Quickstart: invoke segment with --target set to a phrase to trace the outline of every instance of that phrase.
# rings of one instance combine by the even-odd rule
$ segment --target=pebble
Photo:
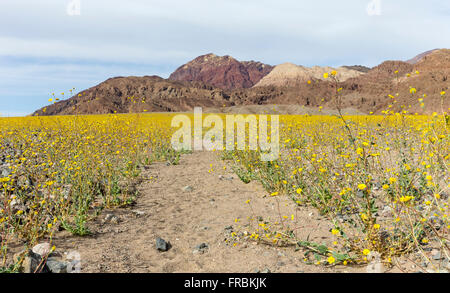
[[[182,191],[185,192],[192,192],[193,191],[193,187],[191,186],[186,186],[182,188]]]
[[[105,216],[104,223],[109,222],[113,224],[118,224],[120,221],[120,219],[116,216],[112,214],[108,214]]]
[[[49,243],[41,243],[36,245],[32,248],[32,252],[39,255],[39,256],[44,257],[48,256],[51,250],[51,247]]]
[[[435,251],[432,255],[432,259],[434,260],[438,260],[442,259],[442,256],[440,252],[438,250],[436,253]]]
[[[2,177],[2,178],[10,176],[12,173],[10,168],[9,170],[9,165],[2,165],[4,166],[0,166],[0,177]]]
[[[209,248],[209,245],[206,243],[202,243],[198,245],[197,245],[193,251],[194,254],[202,254],[206,252]]]
[[[229,176],[219,175],[219,179],[222,180],[226,180],[230,181],[234,179],[234,178],[235,177],[231,176],[227,177]]]
[[[381,212],[381,215],[385,217],[392,217],[393,213],[393,209],[391,207],[387,206],[385,206]]]
[[[145,215],[146,213],[143,211],[136,210],[132,212],[134,213],[136,217],[140,217]]]
[[[160,251],[164,252],[169,250],[171,246],[170,243],[161,238],[158,237],[156,240],[156,248],[159,252]]]

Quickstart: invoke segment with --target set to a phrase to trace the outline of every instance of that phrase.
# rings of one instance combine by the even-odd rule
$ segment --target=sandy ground
[[[321,110],[317,107],[310,107],[298,105],[269,104],[268,104],[266,105],[243,105],[220,108],[215,108],[213,107],[204,109],[204,113],[215,113],[238,114],[255,114],[278,115],[337,115],[339,111],[331,109],[325,109]],[[345,108],[341,111],[346,115],[366,115],[366,114],[353,108]]]
[[[284,196],[270,197],[258,182],[245,184],[234,174],[223,168],[226,164],[216,154],[208,152],[196,152],[182,157],[179,165],[168,166],[162,162],[149,166],[144,173],[145,180],[139,188],[141,194],[133,207],[106,212],[90,225],[95,234],[88,237],[77,237],[64,232],[57,234],[54,240],[57,250],[64,251],[77,250],[81,256],[82,272],[213,272],[250,273],[269,269],[272,273],[285,272],[365,272],[367,268],[309,266],[302,261],[304,250],[295,251],[294,247],[273,247],[244,240],[240,240],[236,246],[224,240],[230,238],[225,228],[232,225],[235,231],[248,229],[249,216],[260,216],[272,222],[280,219],[278,205],[282,215],[290,215],[294,210],[297,218],[297,231],[299,238],[330,244],[329,222],[320,218],[314,209],[295,207],[293,202]],[[160,252],[155,249],[155,241],[158,236],[172,243],[172,248],[166,252]],[[112,213],[121,220],[117,223],[103,223],[106,213]],[[210,247],[203,253],[194,253],[195,246],[205,242]],[[193,187],[192,191],[182,191],[185,186]],[[251,200],[251,210],[245,202]]]

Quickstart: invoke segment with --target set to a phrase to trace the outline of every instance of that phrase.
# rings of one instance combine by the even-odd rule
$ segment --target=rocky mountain
[[[118,77],[109,79],[66,100],[60,101],[37,111],[32,115],[96,114],[142,112],[167,112],[190,111],[196,106],[215,109],[226,112],[225,107],[247,107],[253,105],[297,105],[312,108],[321,106],[325,109],[335,109],[336,105],[334,100],[335,86],[329,79],[324,80],[323,73],[334,69],[330,67],[304,67],[288,63],[277,66],[268,74],[262,78],[266,65],[256,62],[239,62],[229,56],[221,57],[206,55],[196,59],[195,66],[188,65],[183,71],[179,69],[173,74],[181,80],[166,79],[156,76],[132,77]],[[450,58],[450,49],[441,49],[424,55],[414,64],[401,61],[387,61],[369,70],[343,67],[337,68],[339,83],[344,108],[366,113],[372,112],[379,113],[391,105],[391,110],[408,110],[413,113],[428,113],[446,111],[450,107],[449,98],[441,98],[440,92],[444,91],[449,92]],[[240,68],[242,74],[228,72],[225,68]],[[214,72],[210,58],[219,68]],[[197,64],[207,62],[206,70]],[[416,92],[412,94],[410,88],[415,88]],[[215,72],[217,76],[205,74]],[[421,105],[419,99],[423,99],[424,106]],[[198,79],[190,80],[195,75]],[[211,85],[216,82],[221,86]]]
[[[241,62],[230,56],[218,56],[214,54],[209,54],[205,55],[202,55],[178,68],[175,72],[170,75],[169,80],[178,81],[185,81],[190,82],[197,81],[220,88],[226,89],[249,88],[256,84],[257,82],[271,71],[273,67],[269,65],[253,61],[245,61]]]

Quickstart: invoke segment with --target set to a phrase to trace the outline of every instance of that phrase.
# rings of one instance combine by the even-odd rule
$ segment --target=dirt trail
[[[224,169],[225,163],[218,158],[216,154],[208,152],[196,152],[182,157],[179,165],[171,166],[161,163],[151,165],[144,173],[145,180],[140,187],[140,195],[135,206],[110,212],[121,220],[116,224],[103,224],[104,214],[91,224],[91,229],[97,233],[90,237],[77,237],[66,234],[56,235],[54,241],[58,250],[66,251],[75,250],[81,254],[82,272],[251,272],[269,270],[273,272],[320,272],[365,271],[361,268],[312,266],[302,263],[303,251],[296,251],[293,247],[277,248],[242,240],[235,246],[224,241],[228,234],[225,228],[232,225],[235,230],[240,226],[250,231],[249,227],[244,227],[252,213],[272,222],[280,220],[278,205],[283,216],[290,216],[295,209],[299,237],[322,243],[330,244],[329,222],[320,218],[315,210],[306,208],[294,208],[294,203],[283,196],[271,198],[258,182],[245,184],[228,168]],[[172,248],[166,252],[160,252],[155,249],[155,241],[158,236],[172,243]],[[203,253],[194,253],[195,246],[205,242],[210,247]],[[185,186],[192,186],[193,191],[182,191]],[[252,210],[245,202],[250,199]]]

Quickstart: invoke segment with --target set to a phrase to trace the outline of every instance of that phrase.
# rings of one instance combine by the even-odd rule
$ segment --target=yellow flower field
[[[259,151],[222,151],[220,155],[231,163],[235,173],[245,182],[258,180],[272,196],[288,196],[300,206],[309,205],[318,209],[335,227],[329,231],[337,250],[296,238],[288,224],[280,223],[263,224],[251,236],[256,242],[267,242],[273,245],[292,244],[306,248],[327,259],[330,264],[364,263],[371,251],[379,253],[388,264],[394,256],[415,252],[426,254],[423,249],[428,246],[438,247],[445,257],[449,259],[449,147],[448,126],[443,116],[421,116],[397,114],[382,116],[280,116],[281,127],[280,132],[281,153],[278,160],[270,162],[259,161]],[[170,126],[173,114],[115,114],[98,116],[0,118],[0,226],[2,267],[11,262],[8,258],[8,245],[23,239],[25,247],[32,247],[41,237],[50,237],[61,228],[78,235],[89,235],[86,223],[104,210],[127,205],[139,199],[134,185],[139,181],[141,168],[155,161],[165,161],[176,165],[182,153],[172,150],[170,139],[175,129]]]

